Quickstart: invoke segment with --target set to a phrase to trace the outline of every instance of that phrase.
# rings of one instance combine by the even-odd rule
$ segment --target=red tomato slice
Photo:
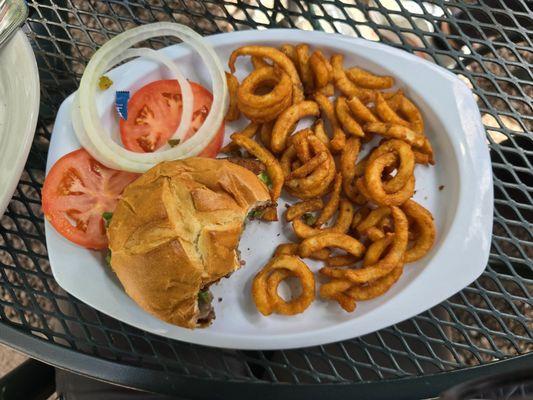
[[[182,101],[180,88],[177,80],[159,80],[148,84],[136,91],[128,103],[128,120],[120,120],[120,129],[122,142],[127,149],[137,152],[152,152],[166,144],[180,123],[182,111]],[[194,98],[193,103],[193,116],[190,128],[184,137],[185,140],[195,134],[205,120],[213,101],[213,95],[202,86],[194,82],[190,82],[191,87]],[[224,124],[223,122],[215,137],[199,155],[209,157],[215,157],[221,148],[224,132]]]
[[[139,176],[138,174],[110,169],[104,166],[90,156],[86,150],[80,149],[67,154],[59,159],[53,166],[46,177],[42,190],[42,209],[47,219],[60,234],[67,239],[81,246],[92,249],[103,249],[107,247],[107,239],[104,222],[102,216],[103,212],[113,212],[120,196],[125,187]]]

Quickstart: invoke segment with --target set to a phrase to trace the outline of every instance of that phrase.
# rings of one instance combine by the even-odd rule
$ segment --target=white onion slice
[[[161,53],[149,48],[135,48],[126,50],[110,62],[111,65],[115,65],[130,58],[136,57],[149,59],[160,63],[166,66],[177,80],[182,94],[182,109],[181,122],[172,136],[173,139],[182,139],[186,132],[189,130],[192,119],[193,109],[193,96],[190,84],[172,60]],[[92,143],[85,130],[82,123],[78,97],[78,93],[75,94],[71,116],[74,129],[81,144],[92,156],[103,163],[110,168],[121,169],[120,165],[116,164],[115,160],[109,160]]]
[[[130,49],[126,50],[118,57],[110,62],[114,65],[133,57],[146,58],[164,64],[172,73],[178,81],[182,96],[182,109],[181,122],[172,136],[172,139],[182,139],[184,135],[189,129],[191,125],[194,101],[190,83],[183,75],[179,69],[171,59],[164,55],[154,50],[147,48],[141,48],[137,49]],[[80,143],[94,158],[98,159],[101,157],[98,149],[94,147],[83,127],[81,120],[80,110],[77,93],[76,93],[72,107],[72,123]],[[119,169],[122,168],[112,160],[106,160],[105,165],[110,168]]]
[[[80,142],[90,142],[88,149],[94,151],[97,159],[104,164],[117,166],[121,169],[134,172],[144,172],[159,162],[193,156],[198,154],[215,136],[222,122],[227,104],[227,88],[223,69],[217,56],[212,47],[205,43],[200,35],[189,28],[179,24],[162,22],[142,26],[125,32],[110,40],[96,52],[88,64],[81,81],[77,96],[78,107],[73,112],[73,121],[75,113],[79,111],[79,118],[76,133],[80,138]],[[139,42],[159,36],[173,36],[178,37],[198,51],[212,78],[213,104],[203,124],[194,136],[177,146],[163,151],[151,153],[138,153],[125,149],[111,139],[110,135],[106,135],[97,113],[95,101],[98,79],[124,55],[125,49]],[[84,132],[78,132],[83,127]]]

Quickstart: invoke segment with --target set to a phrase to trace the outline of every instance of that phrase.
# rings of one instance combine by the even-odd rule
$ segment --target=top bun
[[[270,196],[267,188],[251,171],[227,161],[208,158],[190,158],[162,163],[149,170],[126,188],[115,210],[108,232],[112,268],[117,275],[128,295],[147,312],[169,323],[189,328],[197,327],[199,317],[198,292],[240,267],[237,247],[243,228],[244,220],[251,209],[269,204]]]

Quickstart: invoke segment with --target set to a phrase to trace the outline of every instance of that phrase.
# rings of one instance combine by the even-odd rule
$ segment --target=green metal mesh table
[[[193,398],[246,397],[268,398],[274,396],[338,398],[356,394],[361,398],[409,398],[435,395],[452,384],[489,373],[533,366],[533,317],[531,292],[533,287],[533,138],[531,133],[533,126],[533,20],[532,3],[523,0],[449,1],[406,1],[396,0],[340,1],[238,0],[226,1],[166,0],[124,1],[43,0],[29,2],[30,16],[24,28],[36,52],[41,82],[41,112],[36,135],[25,170],[8,209],[0,222],[0,341],[58,367],[130,387]],[[61,290],[53,279],[48,262],[40,200],[50,134],[59,104],[77,87],[84,66],[99,45],[128,28],[155,21],[174,21],[186,24],[205,35],[236,30],[287,27],[335,32],[386,43],[438,63],[460,76],[474,91],[486,128],[494,175],[495,208],[492,247],[488,267],[478,280],[440,305],[407,321],[363,337],[329,345],[290,351],[232,351],[208,348],[169,340],[140,331],[95,311]]]

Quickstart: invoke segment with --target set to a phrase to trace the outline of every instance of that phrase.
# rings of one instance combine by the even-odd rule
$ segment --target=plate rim
[[[332,40],[351,44],[355,42],[364,47],[373,47],[426,66],[449,81],[454,92],[464,103],[462,108],[458,108],[459,116],[466,130],[467,123],[471,133],[464,138],[470,145],[460,149],[466,159],[457,159],[458,172],[464,172],[483,181],[486,187],[481,190],[470,190],[465,184],[465,179],[459,179],[458,185],[460,189],[457,202],[457,208],[447,236],[442,242],[441,247],[452,241],[450,237],[452,229],[456,226],[460,211],[466,217],[481,214],[486,219],[476,226],[480,229],[471,240],[476,239],[484,246],[485,254],[476,253],[476,265],[472,265],[468,278],[461,276],[461,289],[451,291],[439,287],[430,289],[434,297],[432,301],[419,306],[410,305],[408,316],[389,318],[386,323],[377,323],[378,327],[356,335],[361,336],[395,324],[424,312],[460,290],[475,280],[484,270],[489,257],[493,215],[493,188],[489,149],[486,144],[486,138],[479,111],[473,95],[466,85],[452,73],[437,65],[406,52],[381,43],[371,42],[363,39],[316,31],[303,31],[296,29],[271,29],[258,31],[241,31],[217,34],[205,37],[214,47],[232,43],[242,36],[246,42],[253,41],[301,41],[303,32],[307,42],[315,45],[317,41]],[[172,332],[159,332],[126,322],[125,323],[158,335],[191,343],[222,348],[248,350],[270,350],[298,348],[324,344],[354,338],[349,332],[349,327],[358,321],[354,318],[328,327],[307,332],[280,334],[270,338],[268,342],[262,342],[247,335],[239,335],[202,330],[188,330],[160,321],[163,327],[172,329]],[[62,103],[58,113],[58,117],[69,104],[72,94]],[[51,262],[52,271],[59,285],[68,291],[61,281],[61,274],[57,275]],[[469,213],[460,207],[466,200],[470,203]],[[409,284],[408,288],[416,283],[420,286],[420,275]],[[470,170],[464,171],[465,166],[461,162],[470,161]],[[45,222],[46,234],[53,229]],[[377,312],[373,319],[379,319],[383,315]],[[446,278],[445,271],[441,271],[443,280]],[[161,50],[169,51],[174,45]],[[47,172],[50,166],[47,161]],[[442,295],[435,295],[436,291]]]
[[[17,162],[13,167],[12,173],[5,186],[0,193],[0,216],[4,214],[12,198],[24,169],[34,139],[40,108],[40,80],[38,68],[35,56],[29,40],[22,29],[18,29],[4,45],[2,50],[5,51],[6,46],[13,46],[25,53],[27,60],[31,65],[29,68],[32,72],[30,76],[25,78],[28,80],[25,86],[31,90],[27,97],[34,99],[32,104],[33,108],[30,112],[26,114],[27,120],[23,137],[19,145],[20,153]]]

